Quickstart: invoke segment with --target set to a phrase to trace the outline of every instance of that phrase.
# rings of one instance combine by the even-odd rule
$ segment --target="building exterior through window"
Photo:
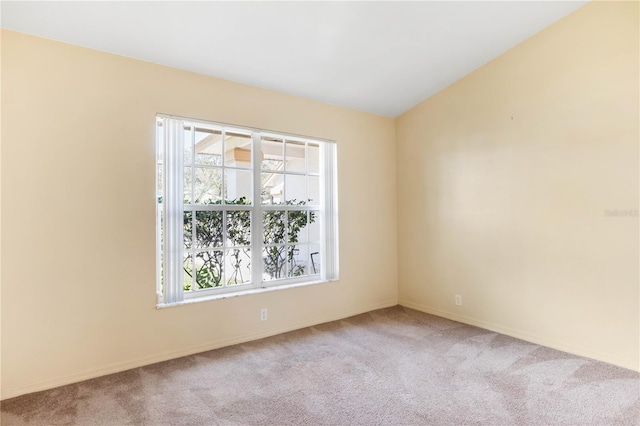
[[[177,304],[192,299],[207,298],[226,293],[251,291],[267,287],[321,282],[338,279],[336,149],[334,142],[209,122],[159,115],[157,119],[157,252],[158,273],[157,288],[159,306]]]

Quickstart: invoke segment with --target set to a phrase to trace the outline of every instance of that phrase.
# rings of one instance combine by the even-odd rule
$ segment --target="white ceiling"
[[[136,2],[21,2],[1,1],[1,23],[4,28],[135,58],[238,82],[383,115],[395,117],[586,3],[582,1],[489,2],[485,1],[373,2],[177,2],[152,1]]]

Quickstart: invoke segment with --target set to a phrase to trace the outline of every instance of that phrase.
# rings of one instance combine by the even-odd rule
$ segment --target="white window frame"
[[[338,279],[337,171],[336,145],[333,141],[202,120],[198,120],[157,113],[156,140],[156,198],[157,202],[156,217],[156,287],[158,307],[172,306],[190,302],[241,294],[249,294],[272,289],[334,281]],[[185,250],[183,240],[183,215],[185,210],[197,211],[206,209],[218,211],[243,210],[251,212],[251,279],[249,283],[184,292],[183,287],[183,254]],[[193,204],[185,206],[183,197],[184,149],[184,126],[191,126],[226,132],[250,133],[252,140],[252,160],[250,169],[252,173],[252,205],[207,205],[205,209]],[[320,243],[320,260],[321,270],[319,274],[263,281],[263,211],[319,211]],[[319,145],[320,157],[320,205],[293,205],[281,204],[267,205],[261,203],[262,141],[263,137],[273,137],[294,142],[304,142],[306,151],[309,143]],[[299,174],[307,177],[305,185],[311,175],[307,164],[303,173],[287,172],[283,176]],[[311,254],[311,242],[307,242],[309,260]],[[164,227],[164,240],[161,236],[161,221]],[[224,184],[222,198],[225,199]],[[225,168],[221,168],[223,177]]]

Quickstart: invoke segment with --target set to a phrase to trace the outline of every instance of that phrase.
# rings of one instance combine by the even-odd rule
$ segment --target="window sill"
[[[256,288],[241,291],[211,295],[208,295],[196,298],[186,299],[180,302],[174,303],[160,303],[156,304],[156,309],[161,309],[193,304],[215,300],[225,299],[249,295],[258,294],[294,288],[314,285],[338,281],[339,280],[319,280],[315,281],[305,282],[287,284]]]

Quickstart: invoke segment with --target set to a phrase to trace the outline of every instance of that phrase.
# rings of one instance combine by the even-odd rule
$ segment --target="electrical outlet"
[[[455,295],[455,305],[460,306],[462,306],[462,299],[460,295]]]
[[[267,308],[262,308],[260,312],[260,317],[261,321],[263,321],[267,320]]]

